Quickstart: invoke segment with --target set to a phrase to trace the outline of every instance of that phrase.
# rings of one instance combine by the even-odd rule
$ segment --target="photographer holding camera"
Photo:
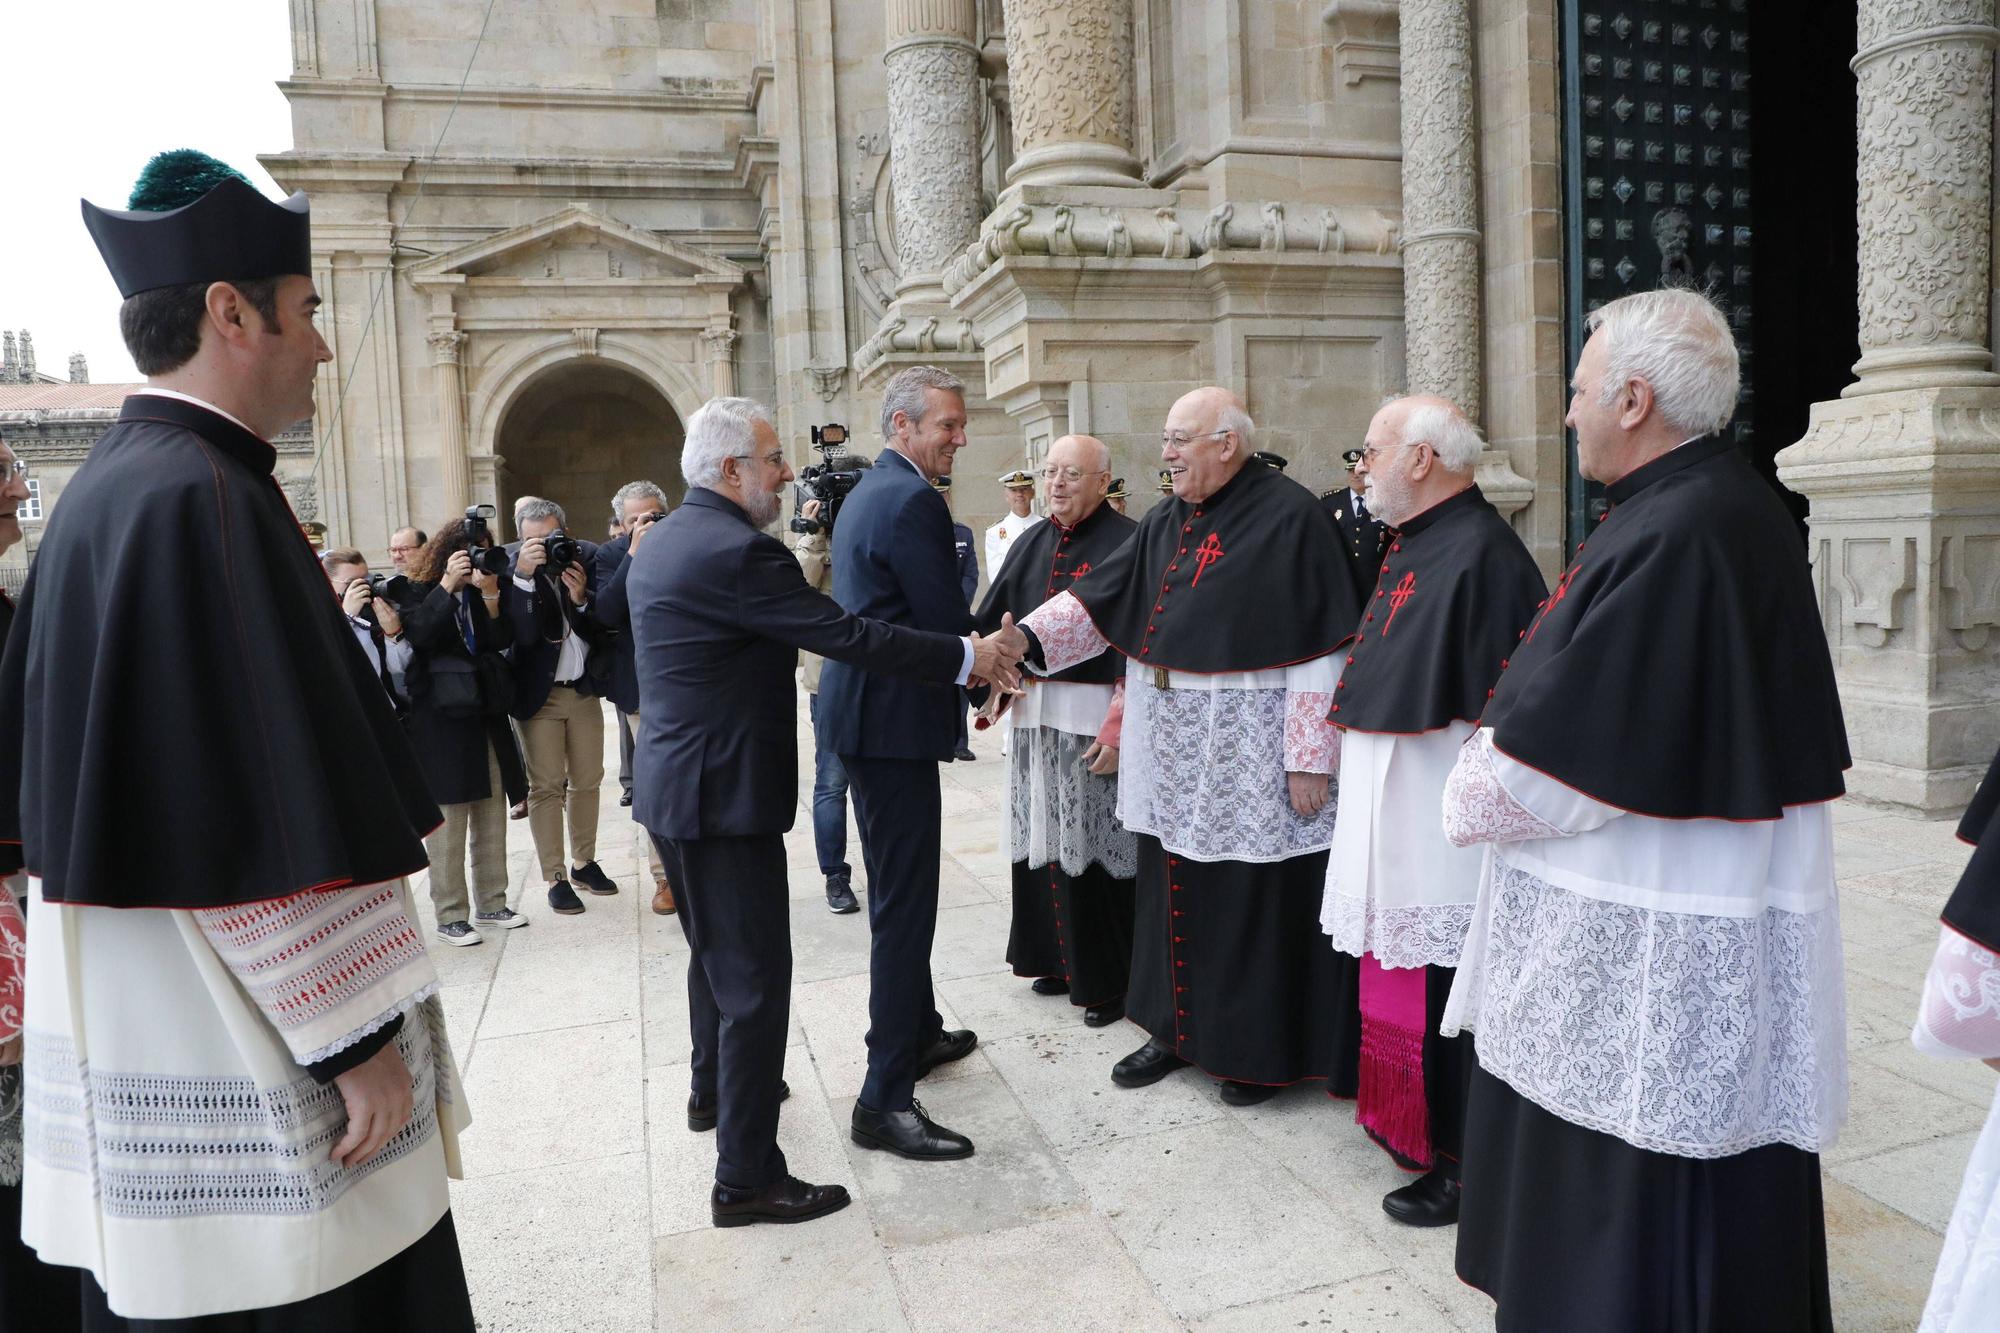
[[[389,595],[401,589],[390,586],[399,580],[370,574],[366,558],[357,549],[345,548],[329,552],[320,558],[332,588],[360,644],[399,717],[407,722],[410,707],[405,678],[413,649],[404,634],[400,616]]]
[[[473,506],[464,517],[448,522],[412,556],[402,602],[403,637],[415,654],[409,665],[411,704],[407,729],[444,822],[425,839],[439,940],[462,948],[483,942],[478,928],[509,929],[527,925],[529,919],[507,908],[506,808],[527,791],[526,773],[507,716],[513,678],[504,654],[515,642],[512,603],[522,596],[506,578],[507,554],[494,546],[490,528],[492,506]]]
[[[603,685],[592,678],[591,650],[607,642],[607,630],[594,614],[596,545],[567,535],[563,507],[544,498],[516,506],[516,524],[522,540],[515,552],[512,583],[523,594],[512,613],[515,626],[513,716],[517,722],[529,780],[528,820],[551,909],[570,916],[585,911],[571,884],[597,895],[615,895],[619,888],[596,863],[599,793],[603,775]],[[563,832],[567,822],[571,868],[565,873]]]
[[[667,516],[667,498],[662,488],[649,481],[634,481],[620,488],[611,499],[615,518],[614,538],[598,548],[595,562],[599,592],[596,608],[597,618],[612,631],[605,655],[608,661],[606,694],[617,710],[620,739],[621,808],[632,806],[632,760],[634,736],[640,721],[637,672],[624,584],[625,574],[648,526]],[[651,907],[656,914],[669,915],[676,911],[672,890],[651,839],[647,840],[649,865],[656,888]]]

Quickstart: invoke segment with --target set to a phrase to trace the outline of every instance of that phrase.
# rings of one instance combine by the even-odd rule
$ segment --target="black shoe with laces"
[[[575,883],[586,891],[599,896],[616,895],[619,891],[618,885],[606,875],[593,859],[580,867],[573,867],[571,876]]]
[[[977,1045],[977,1035],[969,1029],[943,1031],[932,1045],[920,1055],[916,1079],[922,1079],[940,1065],[961,1059],[970,1054]]]
[[[857,1101],[852,1111],[850,1131],[852,1141],[862,1148],[888,1151],[910,1160],[954,1160],[971,1156],[975,1150],[969,1137],[936,1124],[926,1115],[920,1103],[913,1099],[909,1110],[893,1112],[876,1111]]]
[[[733,1189],[718,1182],[711,1189],[711,1218],[716,1227],[734,1227],[760,1223],[797,1223],[838,1211],[848,1205],[851,1199],[845,1187],[838,1185],[812,1185],[787,1175],[759,1190],[751,1191]]]
[[[976,761],[977,755],[967,746],[961,745],[956,748],[953,758],[957,761],[962,762]]]
[[[825,894],[828,910],[835,914],[850,914],[858,911],[858,902],[851,886],[851,872],[842,871],[826,876]]]
[[[547,894],[548,905],[556,914],[568,915],[582,914],[585,910],[584,906],[577,896],[567,880],[558,880],[549,887]]]
[[[1460,1208],[1460,1182],[1442,1166],[1431,1170],[1414,1182],[1389,1193],[1383,1200],[1384,1211],[1398,1222],[1417,1227],[1436,1227],[1456,1224]]]
[[[633,803],[633,795],[629,790],[622,793],[618,803],[621,808],[630,808]]]

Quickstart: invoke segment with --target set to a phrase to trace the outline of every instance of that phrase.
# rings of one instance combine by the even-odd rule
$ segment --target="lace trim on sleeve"
[[[1333,774],[1339,769],[1340,734],[1338,729],[1326,721],[1333,702],[1333,694],[1322,691],[1294,690],[1287,693],[1284,743],[1287,771]]]
[[[1939,942],[1924,984],[1919,1013],[1912,1034],[1913,1044],[1926,1054],[1946,1058],[1989,1058],[2000,1056],[2000,957],[1948,927],[1941,927]]]
[[[1444,836],[1457,848],[1484,842],[1499,843],[1563,836],[1563,831],[1532,813],[1517,801],[1502,783],[1490,752],[1477,731],[1464,743],[1444,789],[1442,807]]]
[[[1053,675],[1099,655],[1109,647],[1108,641],[1099,634],[1085,607],[1072,593],[1065,592],[1036,609],[1021,623],[1033,631],[1042,648],[1042,670],[1047,674]]]

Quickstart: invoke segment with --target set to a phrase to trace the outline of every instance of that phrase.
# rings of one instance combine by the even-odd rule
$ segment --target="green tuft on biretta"
[[[249,184],[247,178],[225,163],[199,150],[179,149],[159,153],[147,162],[132,190],[127,208],[134,211],[167,212],[194,203],[223,181],[233,179]]]

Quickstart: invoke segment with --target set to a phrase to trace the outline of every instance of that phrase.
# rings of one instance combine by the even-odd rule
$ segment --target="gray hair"
[[[958,377],[939,367],[921,365],[909,367],[897,373],[889,382],[885,390],[881,408],[880,423],[882,436],[886,441],[895,437],[893,419],[899,411],[914,425],[920,425],[926,408],[926,390],[935,389],[954,392],[963,397],[966,386]]]
[[[1600,406],[1610,406],[1631,379],[1643,379],[1651,388],[1660,418],[1680,433],[1695,437],[1715,433],[1728,423],[1735,410],[1740,384],[1739,354],[1727,321],[1717,304],[1702,293],[1684,288],[1666,288],[1618,298],[1589,315],[1586,328],[1605,333],[1605,367],[1599,394]]]
[[[623,507],[627,500],[635,498],[646,498],[655,500],[663,512],[669,508],[668,498],[662,488],[649,481],[641,480],[628,483],[617,490],[611,500],[613,519],[622,523],[625,517]]]
[[[1469,473],[1475,470],[1485,446],[1479,432],[1456,406],[1441,402],[1422,402],[1412,406],[1403,416],[1399,438],[1401,444],[1428,443],[1444,469],[1454,473]],[[1404,400],[1398,397],[1387,400],[1391,404]]]
[[[681,461],[684,479],[689,486],[713,489],[722,482],[722,462],[731,457],[748,457],[752,451],[756,423],[772,424],[768,410],[756,400],[742,397],[720,397],[709,400],[689,418]]]
[[[1215,419],[1217,431],[1230,431],[1238,437],[1246,454],[1254,450],[1255,423],[1247,411],[1230,402],[1226,402],[1217,411]]]
[[[559,527],[566,527],[566,515],[561,505],[551,499],[533,498],[518,507],[515,512],[515,521],[517,529],[526,522],[553,518]]]

